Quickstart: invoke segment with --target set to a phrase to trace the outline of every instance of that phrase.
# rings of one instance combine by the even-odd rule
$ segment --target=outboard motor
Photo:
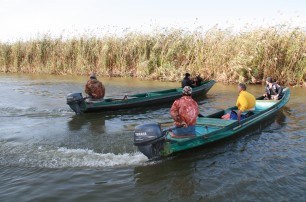
[[[80,114],[82,113],[81,108],[81,107],[85,105],[85,102],[83,97],[81,93],[72,93],[67,95],[67,103],[70,107],[76,114]]]
[[[164,135],[161,129],[160,124],[152,123],[154,124],[145,124],[135,127],[134,136],[134,145],[137,146],[140,151],[146,156],[150,159],[155,158],[160,156],[159,152],[161,149],[163,145]]]

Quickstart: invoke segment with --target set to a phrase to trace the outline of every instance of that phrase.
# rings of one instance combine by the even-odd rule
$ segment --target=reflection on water
[[[68,122],[69,130],[72,131],[77,131],[83,128],[84,127],[86,127],[86,130],[88,130],[92,131],[93,134],[100,134],[105,132],[105,117],[103,116],[96,116],[92,114],[85,114],[81,116],[72,116],[70,120]]]
[[[192,198],[195,193],[199,181],[193,177],[194,169],[194,165],[186,159],[177,159],[169,158],[166,160],[162,161],[155,164],[144,166],[139,166],[134,168],[134,173],[136,180],[136,188],[138,192],[140,198],[145,198],[150,201],[152,200],[171,201],[184,201]]]
[[[278,130],[285,126],[287,124],[286,121],[286,115],[284,114],[288,113],[286,112],[290,110],[290,108],[285,106],[286,107],[284,107],[276,114],[275,119],[275,123],[277,123],[273,125],[276,125],[275,130]]]

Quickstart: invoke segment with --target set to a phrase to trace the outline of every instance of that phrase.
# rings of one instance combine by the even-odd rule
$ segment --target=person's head
[[[91,73],[90,78],[91,79],[96,79],[96,77],[95,73]]]
[[[191,96],[192,92],[192,88],[189,86],[185,86],[182,91],[182,95],[185,96]]]
[[[186,78],[190,77],[190,74],[189,73],[185,73],[185,78]]]
[[[274,80],[270,77],[267,77],[266,80],[266,84],[272,83],[273,81]]]
[[[246,85],[242,83],[239,83],[238,86],[238,92],[245,91],[246,89]]]

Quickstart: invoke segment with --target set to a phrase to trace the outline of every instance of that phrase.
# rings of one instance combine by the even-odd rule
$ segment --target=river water
[[[82,92],[87,77],[13,74],[0,74],[0,201],[170,201],[306,201],[306,89],[291,87],[291,97],[289,102],[266,127],[256,128],[236,138],[181,153],[158,161],[150,162],[133,145],[133,130],[136,125],[153,122],[163,123],[169,121],[169,104],[147,108],[76,116],[66,104],[66,94],[73,92]],[[175,83],[116,78],[101,78],[107,89],[106,96],[118,96],[126,93],[143,92],[177,87],[180,83]],[[197,100],[202,114],[208,114],[235,104],[237,94],[235,85],[224,85],[217,83],[206,95]],[[257,96],[262,94],[263,86],[248,86],[248,90]]]

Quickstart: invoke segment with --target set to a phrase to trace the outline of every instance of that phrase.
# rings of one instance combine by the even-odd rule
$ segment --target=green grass
[[[150,34],[143,34],[135,32],[128,33],[123,36],[81,37],[64,40],[60,38],[52,38],[47,35],[41,38],[28,41],[20,41],[10,44],[0,43],[0,71],[8,72],[89,75],[92,70],[100,76],[137,77],[144,79],[154,79],[170,81],[176,81],[181,80],[185,72],[189,72],[193,75],[199,73],[206,79],[214,79],[220,82],[231,83],[245,82],[250,83],[259,83],[268,76],[271,76],[280,83],[286,85],[305,85],[306,77],[306,32],[298,28],[290,29],[284,26],[268,27],[240,33],[233,33],[232,31],[213,28],[204,33],[197,31],[191,32],[175,29],[168,29]]]

